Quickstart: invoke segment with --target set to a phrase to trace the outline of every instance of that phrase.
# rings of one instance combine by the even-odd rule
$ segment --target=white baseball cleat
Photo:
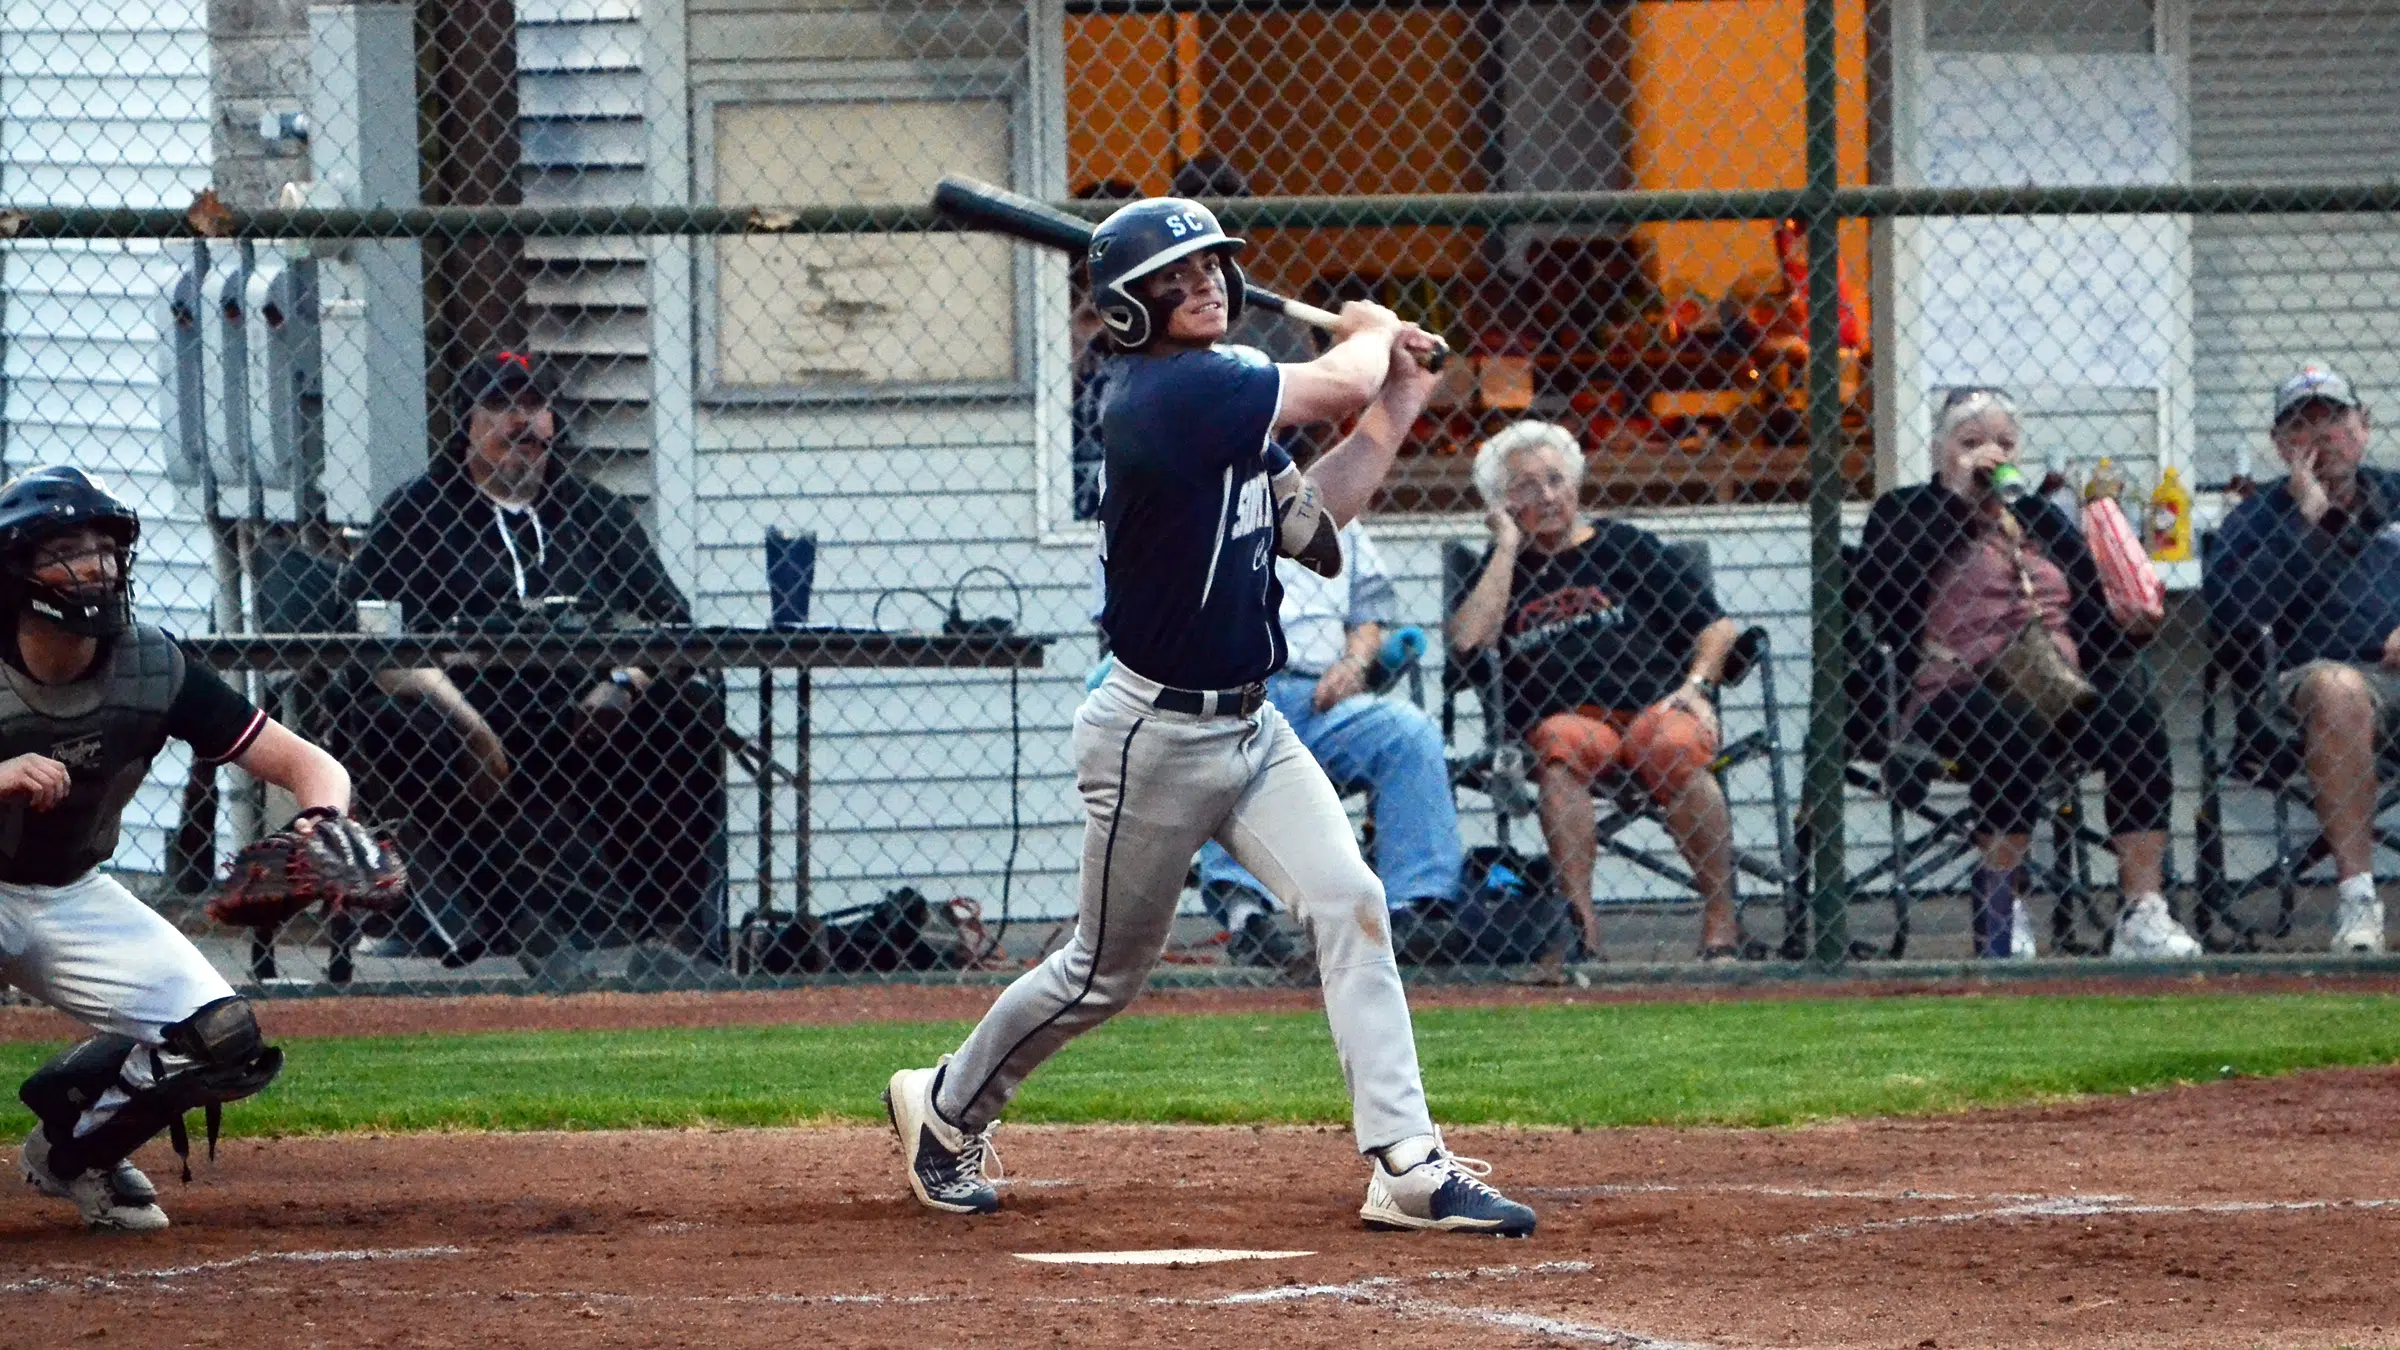
[[[2338,902],[2334,917],[2334,931],[2329,950],[2337,954],[2374,954],[2386,951],[2385,928],[2385,908],[2380,898],[2362,899],[2343,897]]]
[[[2174,960],[2198,957],[2204,954],[2203,946],[2174,918],[2163,897],[2153,894],[2144,896],[2122,913],[2111,949],[2112,957],[2125,960]]]
[[[934,1084],[950,1057],[945,1054],[933,1068],[901,1070],[892,1076],[884,1096],[888,1115],[899,1138],[909,1184],[916,1197],[927,1207],[951,1213],[989,1214],[997,1210],[998,1198],[992,1179],[1000,1175],[1000,1163],[992,1142],[993,1125],[971,1133],[942,1119],[933,1102]]]
[[[1516,1237],[1530,1236],[1536,1226],[1535,1212],[1527,1206],[1509,1199],[1482,1180],[1492,1171],[1489,1162],[1460,1157],[1437,1145],[1421,1162],[1395,1175],[1379,1153],[1375,1157],[1361,1217],[1368,1228],[1482,1233]]]
[[[49,1167],[50,1144],[42,1127],[37,1124],[20,1149],[20,1171],[25,1181],[46,1196],[74,1201],[87,1226],[94,1231],[145,1232],[167,1229],[170,1221],[156,1203],[156,1189],[145,1176],[126,1161],[109,1170],[89,1169],[70,1179],[60,1179]]]

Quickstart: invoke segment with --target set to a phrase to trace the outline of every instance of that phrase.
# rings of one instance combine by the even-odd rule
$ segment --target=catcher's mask
[[[133,508],[81,468],[56,466],[37,468],[0,487],[0,586],[5,588],[10,620],[28,611],[75,635],[99,638],[123,633],[132,623],[132,567],[141,524]]]
[[[1135,285],[1142,279],[1194,253],[1217,252],[1222,266],[1228,327],[1240,319],[1246,282],[1234,256],[1247,241],[1226,235],[1213,213],[1195,201],[1171,197],[1145,199],[1120,208],[1097,227],[1088,250],[1086,263],[1094,305],[1114,345],[1126,351],[1140,350],[1165,334],[1169,319],[1185,298],[1178,292],[1150,299],[1139,295]]]

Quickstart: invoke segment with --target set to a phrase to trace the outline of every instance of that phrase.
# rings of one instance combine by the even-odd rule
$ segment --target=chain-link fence
[[[945,173],[990,181],[1098,220],[1127,199],[1204,198],[1237,235],[1250,281],[1313,306],[1376,301],[1452,347],[1332,581],[1276,561],[1289,665],[1263,689],[1343,793],[1384,887],[1402,962],[1428,972],[1571,979],[1583,963],[2381,951],[2373,888],[2400,658],[2400,493],[2370,416],[2400,392],[2400,2],[2275,6],[2252,0],[1358,0],[481,1],[412,7],[225,0],[105,10],[32,2],[0,8],[5,466],[84,465],[141,510],[138,615],[351,771],[358,815],[390,828],[412,867],[414,904],[396,919],[310,916],[254,940],[197,913],[211,872],[296,803],[172,739],[125,804],[114,868],[238,979],[366,990],[738,981],[1023,968],[1074,918],[1088,817],[1069,732],[1109,644],[1100,632],[1114,353],[1077,258],[950,226],[923,204]],[[1166,963],[1305,980],[1306,917],[1213,844],[1190,874]],[[1285,364],[1326,360],[1335,336],[1249,304],[1227,338]],[[1274,436],[1302,464],[1346,447],[1355,406]],[[5,830],[22,857],[47,846],[43,815],[16,802]],[[168,728],[211,753],[240,747],[186,710]],[[17,746],[64,733],[29,710]],[[1226,487],[1219,540],[1249,528]]]

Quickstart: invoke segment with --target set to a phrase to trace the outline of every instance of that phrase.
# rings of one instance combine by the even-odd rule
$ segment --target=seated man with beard
[[[711,683],[692,674],[555,666],[503,667],[460,660],[443,667],[385,671],[361,740],[373,797],[402,809],[421,895],[401,934],[415,949],[460,964],[491,948],[516,951],[529,973],[554,985],[589,975],[588,947],[605,938],[659,937],[686,954],[713,950],[723,842],[722,699]],[[523,355],[505,351],[480,359],[459,379],[457,432],[426,473],[385,500],[344,581],[347,596],[396,602],[410,632],[689,623],[690,612],[627,502],[568,470],[559,453],[560,423],[547,373]]]

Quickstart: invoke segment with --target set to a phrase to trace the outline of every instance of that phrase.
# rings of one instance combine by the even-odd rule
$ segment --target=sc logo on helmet
[[[1210,222],[1195,213],[1186,211],[1168,215],[1163,218],[1171,237],[1178,239],[1191,235],[1203,235],[1213,232]]]

